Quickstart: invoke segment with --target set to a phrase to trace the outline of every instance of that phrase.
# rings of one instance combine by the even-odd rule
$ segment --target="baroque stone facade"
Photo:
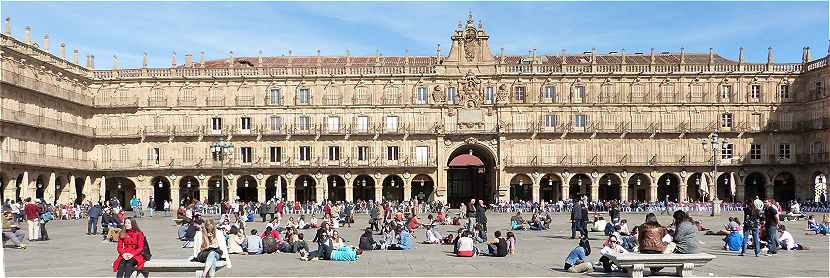
[[[4,199],[34,197],[61,202],[117,197],[180,201],[185,198],[262,200],[276,196],[290,200],[423,199],[456,202],[475,197],[487,200],[561,200],[584,194],[595,200],[702,200],[710,198],[740,200],[758,197],[811,200],[826,196],[826,175],[830,170],[827,145],[830,140],[830,98],[825,88],[830,81],[827,56],[813,61],[805,47],[801,64],[774,63],[771,48],[767,64],[744,63],[742,48],[737,62],[710,53],[597,53],[538,55],[533,50],[526,56],[493,54],[488,44],[489,34],[470,17],[453,32],[449,54],[444,57],[439,48],[434,56],[327,56],[233,57],[206,61],[202,52],[197,62],[189,53],[180,65],[173,54],[169,68],[151,68],[145,67],[123,70],[113,56],[113,69],[94,69],[94,56],[88,56],[81,67],[77,50],[69,61],[62,43],[57,54],[50,50],[47,36],[41,46],[31,40],[28,26],[23,41],[11,37],[9,20],[2,38],[2,109],[0,113],[0,180]],[[209,147],[220,140],[233,145],[225,159],[217,162]],[[708,142],[715,132],[723,140],[715,156]]]

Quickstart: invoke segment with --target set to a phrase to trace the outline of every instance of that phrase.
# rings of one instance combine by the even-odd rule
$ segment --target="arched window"
[[[660,98],[662,103],[672,103],[676,101],[676,97],[675,92],[674,85],[670,83],[665,83],[660,86]]]
[[[606,103],[615,103],[616,101],[616,88],[613,84],[609,82],[602,85],[600,99],[601,97],[601,102]]]
[[[209,94],[207,98],[207,106],[224,106],[225,104],[225,99],[223,93],[223,89],[217,85],[212,87],[209,90]]]
[[[195,106],[196,102],[192,87],[188,86],[186,86],[181,89],[179,93],[179,96],[177,100],[179,106]]]
[[[340,105],[341,103],[341,98],[336,86],[332,85],[334,84],[328,84],[324,89],[324,100],[323,98],[324,105]]]
[[[251,86],[247,85],[243,85],[238,89],[236,99],[236,105],[239,106],[253,106],[254,104],[254,100],[253,89]]]
[[[394,85],[389,85],[384,88],[383,95],[383,104],[390,105],[394,105],[399,104],[400,100],[400,98],[399,87]]]

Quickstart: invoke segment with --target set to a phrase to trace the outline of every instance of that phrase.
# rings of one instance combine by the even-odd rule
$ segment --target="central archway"
[[[483,200],[488,203],[494,203],[497,194],[495,177],[495,159],[491,152],[482,146],[474,145],[465,145],[458,148],[449,156],[447,172],[447,201],[453,207],[457,207],[462,202],[468,202],[472,199]]]

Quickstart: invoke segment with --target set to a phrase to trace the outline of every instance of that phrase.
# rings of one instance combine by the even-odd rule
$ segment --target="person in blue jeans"
[[[96,235],[97,233],[97,228],[98,218],[101,216],[102,212],[100,205],[96,204],[95,203],[88,211],[89,218],[88,222],[87,231],[86,235]]]
[[[768,248],[767,255],[772,255],[777,254],[778,244],[778,235],[779,213],[774,204],[768,200],[765,203],[764,213],[766,233],[767,235],[767,244]]]
[[[760,238],[759,227],[760,213],[754,205],[750,203],[746,203],[744,209],[744,217],[743,238],[743,242],[740,255],[743,256],[745,253],[748,243],[749,236],[751,235],[753,239],[754,248],[755,256],[758,257],[760,253]]]

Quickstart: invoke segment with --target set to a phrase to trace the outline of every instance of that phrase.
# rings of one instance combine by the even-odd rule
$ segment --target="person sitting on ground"
[[[302,215],[299,218],[298,222],[297,220],[297,227],[300,229],[306,229],[311,228],[309,227],[311,226],[306,223],[304,215]]]
[[[408,250],[412,248],[412,239],[411,235],[408,230],[408,229],[401,226],[397,226],[395,233],[398,234],[397,243],[388,247],[389,250]]]
[[[571,273],[589,273],[593,271],[593,266],[588,260],[588,256],[590,255],[591,251],[590,245],[588,241],[587,236],[583,236],[579,241],[577,246],[571,251],[564,261],[564,270]]]
[[[513,232],[507,232],[506,236],[508,245],[508,254],[513,255],[515,255],[517,252],[516,238]]]
[[[631,235],[627,219],[621,219],[619,225],[619,231],[621,235]]]
[[[363,251],[362,249],[357,249],[353,247],[347,246],[345,245],[333,250],[330,255],[330,260],[335,261],[357,261],[360,255],[362,255]]]
[[[448,233],[448,235],[442,239],[442,244],[447,245],[455,245],[459,236],[460,236],[463,231],[463,229],[459,229],[459,230],[456,235],[452,234],[453,233]]]
[[[460,257],[471,257],[476,255],[476,251],[475,244],[474,240],[472,239],[472,235],[470,231],[464,231],[457,239],[454,249],[455,249],[455,254]]]
[[[224,233],[216,228],[216,225],[213,219],[208,219],[204,224],[201,230],[194,235],[193,254],[191,261],[206,263],[203,271],[204,277],[213,277],[214,275],[218,260],[226,260],[226,268],[232,267],[226,243]],[[258,238],[253,232],[252,236]]]
[[[441,242],[441,236],[436,229],[434,225],[428,224],[430,225],[424,225],[426,229],[425,234],[426,240],[422,243],[425,244],[440,244]]]
[[[542,230],[544,229],[544,225],[541,220],[538,214],[534,213],[531,218],[532,219],[528,222],[528,226],[530,230]]]
[[[730,234],[731,231],[735,231],[739,229],[740,225],[737,221],[737,217],[729,217],[728,220],[727,224],[724,225],[724,229],[717,231],[708,231],[704,234],[707,235],[721,235],[725,236]]]
[[[442,210],[438,212],[436,216],[436,220],[442,225],[446,225],[447,223],[446,215]]]
[[[383,244],[382,249],[388,249],[388,247],[392,245],[397,244],[397,237],[396,230],[394,222],[390,222],[385,225],[384,226],[382,232],[384,236],[384,239],[382,243]]]
[[[826,235],[830,233],[830,214],[825,214],[823,218],[823,219],[822,223],[817,225],[812,231],[816,234],[815,235],[821,234],[822,235]],[[805,233],[808,235],[811,233]]]
[[[257,230],[253,229],[250,234],[245,240],[243,244],[247,255],[257,255],[261,254],[263,250],[263,246],[262,239],[258,234]]]
[[[240,235],[240,231],[236,226],[231,226],[228,232],[228,237],[227,244],[228,252],[231,254],[240,254],[244,253],[242,246],[244,242],[244,238]]]
[[[472,228],[473,238],[477,244],[482,243],[486,241],[486,234],[483,233],[482,228],[480,224],[475,224],[473,230]]]
[[[289,228],[300,228],[295,222],[295,221],[292,215],[288,220],[286,224],[286,227]]]
[[[817,227],[818,229],[818,224],[815,218],[814,219],[814,215],[809,215],[807,221],[807,230],[812,231],[816,230]]]
[[[675,231],[672,235],[673,241],[676,245],[674,253],[687,254],[693,254],[698,252],[698,241],[696,237],[696,234],[698,230],[693,223],[693,221],[685,211],[679,210],[673,214]]]
[[[309,260],[308,255],[309,255],[309,251],[308,244],[304,239],[304,234],[300,233],[296,235],[298,239],[291,243],[289,250],[289,252],[294,253],[299,253],[300,259],[305,261]]]
[[[629,253],[626,249],[622,247],[619,243],[617,236],[611,234],[603,245],[603,247],[600,252],[602,256],[600,259],[600,263],[601,263],[605,272],[611,272],[620,269],[618,265],[613,264],[610,256],[616,256]]]
[[[594,224],[592,228],[591,229],[592,232],[604,232],[605,228],[608,223],[604,218],[600,216],[601,217],[595,217]]]
[[[796,243],[791,233],[787,231],[785,225],[781,224],[778,228],[779,232],[778,240],[779,246],[783,246],[785,250],[803,250],[808,249],[801,245]]]
[[[373,237],[372,230],[371,228],[366,228],[361,236],[359,240],[359,248],[363,250],[376,250],[380,249],[380,244],[375,241]]]
[[[494,238],[486,242],[488,247],[489,255],[495,257],[505,257],[508,253],[508,244],[507,239],[502,237],[501,231],[494,231]]]
[[[522,217],[520,211],[515,215],[511,217],[511,230],[525,230],[525,221]]]
[[[666,229],[660,225],[654,213],[649,213],[646,217],[645,223],[638,227],[637,241],[639,248],[639,252],[643,254],[659,254],[663,252],[666,247],[662,240],[667,233]]]
[[[9,210],[3,211],[2,232],[2,239],[4,243],[7,241],[11,242],[13,248],[20,249],[24,249],[27,247],[22,243],[26,236],[26,232],[18,227],[18,222],[14,218]]]
[[[268,225],[260,236],[261,237],[264,239],[265,238],[269,236],[273,237],[277,240],[279,241],[282,240],[280,233],[274,229],[273,229],[271,225]]]
[[[340,236],[338,230],[333,230],[330,238],[332,251],[338,249],[343,246],[347,246],[345,240],[341,237]]]
[[[733,230],[723,239],[724,243],[724,250],[729,251],[737,252],[742,250],[743,246],[743,233],[738,230]]]

